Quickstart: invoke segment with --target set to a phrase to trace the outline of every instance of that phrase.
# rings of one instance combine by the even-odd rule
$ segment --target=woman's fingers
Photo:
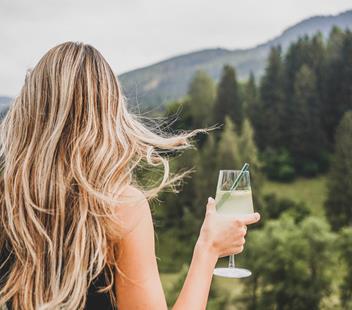
[[[256,212],[255,213],[244,215],[246,216],[240,217],[242,218],[237,220],[239,221],[237,222],[242,223],[242,225],[246,225],[253,224],[259,221],[260,219],[260,214]]]
[[[206,213],[211,213],[216,211],[215,202],[215,200],[211,197],[209,197],[208,200],[208,202],[206,206]]]
[[[240,227],[239,234],[240,236],[244,237],[246,235],[247,231],[247,227],[244,225],[241,229]]]

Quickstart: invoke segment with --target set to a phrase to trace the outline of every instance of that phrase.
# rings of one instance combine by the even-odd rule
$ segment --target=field
[[[291,183],[281,183],[266,181],[263,187],[264,193],[275,193],[278,197],[283,198],[287,198],[292,200],[296,202],[304,202],[312,212],[313,215],[324,216],[323,204],[326,198],[326,176],[321,176],[316,178],[310,179],[306,179],[300,178],[295,181]]]

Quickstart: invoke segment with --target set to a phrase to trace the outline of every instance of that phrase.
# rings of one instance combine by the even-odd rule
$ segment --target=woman
[[[21,93],[15,100],[1,125],[1,150],[2,166],[0,203],[1,217],[0,251],[1,255],[0,304],[12,309],[149,309],[167,309],[158,271],[154,248],[154,229],[148,201],[165,187],[180,179],[182,175],[170,177],[167,159],[162,157],[162,151],[184,149],[190,146],[190,140],[198,131],[193,131],[172,136],[150,130],[128,111],[118,82],[109,65],[99,52],[91,46],[80,43],[67,42],[49,50],[31,72],[27,74]],[[246,232],[246,226],[259,220],[258,213],[241,220],[222,218],[216,213],[213,199],[209,198],[205,217],[194,252],[188,275],[173,309],[205,309],[214,266],[219,257],[242,251]],[[136,183],[134,176],[135,169],[146,164],[163,167],[163,180],[152,188],[140,188]]]

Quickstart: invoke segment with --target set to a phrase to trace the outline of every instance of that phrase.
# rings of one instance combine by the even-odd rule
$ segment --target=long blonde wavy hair
[[[7,273],[7,279],[0,288],[0,306],[11,300],[13,309],[81,309],[85,306],[87,290],[93,279],[107,266],[113,274],[116,251],[114,242],[121,232],[118,228],[123,225],[116,214],[116,208],[121,202],[119,195],[131,184],[136,184],[134,170],[143,164],[163,167],[162,179],[154,186],[142,189],[147,198],[154,197],[162,188],[180,179],[182,175],[170,175],[168,160],[163,154],[167,150],[187,149],[191,144],[190,140],[198,131],[180,132],[174,135],[151,128],[142,122],[139,117],[127,110],[126,103],[117,79],[106,60],[94,47],[82,43],[66,42],[49,50],[26,76],[24,85],[19,95],[15,99],[0,126],[0,153],[2,173],[0,179],[0,252],[7,248],[14,259]],[[110,277],[108,289],[112,291],[114,278]]]

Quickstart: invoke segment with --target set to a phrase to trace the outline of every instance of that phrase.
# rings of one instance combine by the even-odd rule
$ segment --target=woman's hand
[[[239,218],[234,216],[223,215],[216,212],[215,201],[213,198],[209,197],[205,217],[197,243],[196,247],[214,254],[217,258],[231,255],[232,254],[237,254],[243,251],[247,229],[246,225],[252,224],[258,222],[260,218],[259,213],[248,214],[244,217]]]

